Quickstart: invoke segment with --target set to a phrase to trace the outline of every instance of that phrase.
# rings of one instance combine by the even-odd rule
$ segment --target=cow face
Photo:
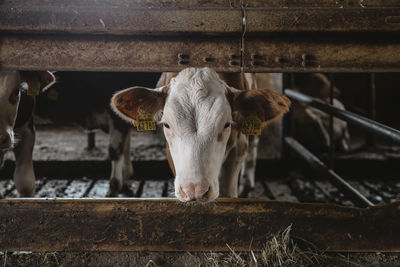
[[[21,103],[22,91],[28,90],[30,86],[37,85],[41,91],[45,90],[54,83],[55,79],[51,73],[47,72],[36,72],[0,71],[0,105],[1,109],[0,116],[0,151],[4,152],[6,150],[12,148],[15,142],[14,137],[14,131],[13,131],[17,124],[20,126],[27,122],[32,115],[33,109],[33,99],[24,99],[23,104]]]
[[[153,90],[139,87],[130,88],[119,92],[112,98],[111,104],[114,110],[122,117],[131,122],[135,121],[139,113],[145,113],[153,115],[160,114],[160,122],[164,128],[164,132],[169,148],[175,170],[175,194],[180,201],[190,201],[194,200],[204,202],[211,201],[217,198],[219,194],[219,176],[222,165],[226,157],[226,148],[231,135],[232,127],[238,127],[245,116],[259,114],[260,119],[266,122],[284,113],[288,108],[288,100],[283,96],[271,91],[264,93],[260,90],[246,91],[240,91],[233,88],[229,88],[225,82],[221,80],[216,72],[208,68],[199,69],[189,68],[179,73],[167,86]]]

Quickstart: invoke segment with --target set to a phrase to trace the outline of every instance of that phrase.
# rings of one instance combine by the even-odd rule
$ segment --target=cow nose
[[[6,132],[2,133],[0,133],[0,149],[9,149],[11,146],[11,139],[10,135]]]
[[[180,188],[180,193],[179,191],[181,198],[185,201],[196,201],[205,202],[208,200],[210,192],[211,192],[211,186],[209,185],[195,184],[188,184],[186,185],[182,185]]]

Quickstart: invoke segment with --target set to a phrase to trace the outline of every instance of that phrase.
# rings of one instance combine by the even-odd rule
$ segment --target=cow
[[[54,122],[65,124],[75,124],[89,130],[98,128],[109,134],[109,145],[108,152],[111,163],[111,169],[109,189],[106,196],[109,197],[115,197],[122,193],[128,196],[133,196],[133,192],[130,189],[130,182],[134,174],[130,154],[130,146],[131,128],[129,124],[123,120],[112,111],[109,104],[111,96],[118,90],[137,84],[147,87],[152,87],[156,85],[161,73],[136,73],[96,72],[77,72],[59,71],[55,73],[58,82],[37,98],[37,106],[35,111],[35,115],[43,119],[49,119]]]
[[[238,197],[238,178],[241,167],[246,157],[248,146],[248,136],[242,133],[244,125],[254,121],[254,125],[264,125],[279,118],[289,110],[290,102],[288,98],[281,94],[270,90],[247,90],[251,86],[243,73],[233,74],[218,74],[210,68],[186,68],[174,77],[165,78],[164,86],[154,89],[139,87],[129,88],[116,93],[111,100],[111,105],[114,111],[122,118],[132,123],[145,114],[154,117],[163,127],[167,145],[167,155],[170,160],[170,164],[175,176],[175,195],[181,201],[211,202],[218,197]]]
[[[35,192],[35,178],[32,159],[32,152],[35,140],[35,132],[33,124],[33,111],[35,104],[35,94],[42,92],[49,88],[55,81],[54,77],[50,72],[44,71],[10,71],[2,70],[0,73],[0,104],[1,108],[0,117],[0,167],[2,166],[4,154],[8,150],[13,150],[16,160],[16,165],[13,177],[15,184],[17,190],[22,197],[33,197]]]
[[[293,136],[312,150],[317,151],[325,151],[330,145],[329,125],[330,119],[329,114],[307,105],[303,103],[295,103],[292,108],[293,112],[292,122]],[[330,90],[331,84],[325,75],[318,73],[313,74],[295,74],[294,85],[293,91],[294,90],[313,97],[318,98],[328,104],[330,103]],[[338,150],[343,151],[348,151],[350,144],[350,136],[346,122],[335,117],[333,119],[333,143]],[[339,89],[333,86],[333,106],[341,110],[345,110],[344,104],[337,99],[340,93]]]

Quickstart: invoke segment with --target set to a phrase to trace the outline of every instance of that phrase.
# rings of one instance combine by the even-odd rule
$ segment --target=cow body
[[[56,72],[57,83],[50,88],[47,92],[39,96],[37,100],[37,106],[35,114],[40,117],[48,119],[58,123],[77,124],[87,129],[94,129],[98,128],[110,134],[109,151],[109,156],[111,164],[110,187],[107,194],[110,197],[117,196],[120,191],[128,195],[133,195],[129,188],[129,180],[133,178],[133,170],[130,157],[130,125],[117,116],[110,108],[109,102],[113,94],[118,90],[125,88],[134,84],[138,84],[149,87],[154,87],[161,73],[115,73],[105,72],[101,73],[97,72]]]
[[[328,149],[331,142],[329,132],[330,115],[326,113],[303,103],[295,103],[292,108],[293,118],[292,122],[293,124],[293,136],[312,150],[322,151]],[[331,83],[324,74],[295,74],[295,86],[294,90],[316,98],[318,98],[328,104],[330,103],[330,98],[329,100]],[[340,151],[346,151],[349,149],[350,141],[350,136],[348,130],[347,122],[335,117],[333,119],[333,143]],[[344,105],[336,98],[340,93],[339,89],[333,86],[333,96],[334,96],[332,105],[338,109],[345,110]]]
[[[242,165],[247,154],[248,144],[248,137],[241,132],[242,123],[250,116],[257,116],[261,122],[266,123],[275,119],[288,111],[290,102],[284,95],[268,90],[248,90],[251,86],[251,74],[249,83],[245,74],[219,74],[208,68],[188,68],[176,75],[164,75],[160,84],[164,86],[154,90],[139,87],[129,88],[118,93],[112,98],[112,105],[115,111],[123,118],[132,122],[143,112],[160,118],[160,122],[164,127],[164,132],[168,145],[172,168],[175,172],[175,194],[180,201],[199,201],[206,202],[214,200],[219,196],[232,197],[237,197],[238,176]]]
[[[35,133],[32,116],[35,103],[35,97],[27,95],[27,92],[30,88],[37,87],[38,92],[45,90],[54,83],[54,76],[48,72],[30,72],[8,71],[0,71],[0,104],[1,108],[0,117],[0,167],[3,162],[4,153],[11,148],[14,152],[16,160],[16,167],[14,173],[14,180],[16,188],[20,195],[24,197],[30,197],[34,196],[35,188],[35,178],[32,159],[32,153],[35,140]]]

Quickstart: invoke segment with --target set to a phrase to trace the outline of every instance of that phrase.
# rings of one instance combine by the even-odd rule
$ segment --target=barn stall
[[[70,127],[56,128],[45,124],[39,127],[35,163],[37,182],[36,199],[19,199],[11,178],[14,165],[8,160],[2,170],[1,191],[5,198],[1,202],[1,224],[0,251],[176,251],[229,251],[227,244],[237,250],[259,250],[268,236],[292,225],[292,235],[327,251],[366,252],[400,252],[400,225],[398,148],[400,137],[398,121],[389,118],[391,110],[379,116],[392,127],[377,123],[377,97],[386,96],[378,90],[385,87],[386,80],[396,80],[396,72],[400,72],[400,4],[396,1],[367,0],[363,1],[218,1],[68,1],[2,1],[0,8],[0,65],[1,69],[72,71],[107,71],[140,72],[179,71],[186,67],[209,67],[221,72],[283,73],[283,90],[292,100],[302,102],[345,120],[354,127],[353,133],[367,145],[352,153],[337,153],[333,145],[318,158],[294,138],[290,113],[277,128],[281,132],[282,156],[257,161],[257,186],[250,198],[222,199],[208,205],[185,205],[171,198],[172,176],[163,155],[164,143],[151,134],[133,136],[135,176],[139,178],[131,184],[135,198],[104,199],[110,163],[105,160],[104,144],[106,137],[99,132],[87,134],[89,148],[95,145],[98,149],[83,156],[76,152],[86,145],[86,136]],[[334,85],[350,83],[349,73],[356,73],[359,89],[356,95],[347,94],[348,99],[361,98],[365,100],[363,109],[354,108],[353,112],[337,110],[319,100],[293,91],[295,73],[330,73],[332,99]],[[52,143],[46,143],[47,137],[60,135],[70,137],[74,140],[57,146],[61,141],[55,137]],[[66,148],[76,153],[70,157]]]

